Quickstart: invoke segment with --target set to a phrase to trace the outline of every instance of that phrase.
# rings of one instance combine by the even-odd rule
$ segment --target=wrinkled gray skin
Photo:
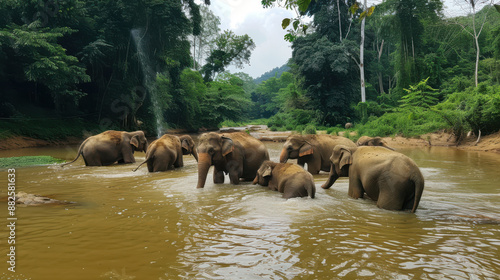
[[[97,135],[92,136],[86,139],[80,146],[76,157],[73,161],[60,165],[63,166],[75,162],[81,154],[84,159],[86,166],[103,166],[110,165],[116,162],[121,163],[135,163],[134,151],[147,151],[148,143],[143,131],[130,132],[109,130]]]
[[[321,171],[330,172],[330,163],[329,159],[333,150],[336,145],[343,145],[356,147],[356,144],[351,140],[341,136],[323,135],[290,135],[284,144],[280,157],[280,162],[285,163],[289,159],[297,159],[297,164],[303,167],[307,162],[307,169],[312,175],[317,174]]]
[[[311,174],[298,165],[290,163],[277,163],[270,161],[265,161],[258,170],[255,178],[253,184],[259,184],[263,186],[268,186],[269,189],[283,193],[282,197],[286,199],[296,197],[305,197],[309,196],[314,199],[316,190],[313,177]]]
[[[167,170],[184,166],[183,161],[183,155],[187,155],[192,154],[194,158],[198,161],[198,157],[193,139],[188,135],[177,136],[166,134],[151,143],[146,154],[146,159],[132,171],[135,171],[146,162],[149,172],[167,171]]]
[[[377,207],[389,210],[410,210],[415,213],[424,189],[424,179],[418,167],[412,159],[400,153],[388,149],[384,147],[362,146],[354,148],[338,145],[334,150],[330,159],[332,164],[332,168],[329,179],[322,187],[329,188],[335,181],[338,177],[338,174],[349,176],[349,184],[348,195],[354,198],[362,198],[365,192],[372,200],[377,201]]]
[[[391,150],[395,150],[394,149],[388,146],[386,141],[384,140],[380,137],[377,137],[361,136],[356,143],[357,146],[381,146]]]
[[[240,132],[220,134],[211,132],[200,135],[197,149],[198,155],[198,181],[197,188],[203,188],[205,183],[209,168],[213,165],[214,167],[213,179],[215,184],[220,184],[224,182],[224,173],[229,174],[230,183],[235,185],[239,184],[240,178],[247,180],[253,180],[258,169],[264,160],[269,160],[269,155],[266,146],[260,141],[244,132]]]

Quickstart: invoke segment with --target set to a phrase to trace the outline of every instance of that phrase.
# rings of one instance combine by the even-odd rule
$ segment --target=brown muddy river
[[[69,205],[18,206],[16,234],[16,273],[7,270],[7,202],[0,202],[2,263],[1,279],[288,279],[500,279],[500,154],[459,151],[451,148],[434,147],[398,150],[414,159],[421,169],[426,181],[425,188],[419,208],[415,214],[378,209],[372,200],[353,200],[347,196],[348,178],[339,179],[330,190],[319,188],[327,178],[327,173],[316,174],[317,198],[281,199],[280,194],[248,182],[237,186],[227,184],[213,185],[210,172],[205,189],[196,189],[197,175],[196,162],[192,156],[184,156],[185,167],[172,171],[149,174],[145,165],[135,173],[131,171],[137,164],[102,167],[85,167],[82,159],[64,168],[53,166],[16,168],[17,190],[75,202]],[[58,147],[0,151],[0,157],[31,155],[48,155],[69,160],[75,157],[76,147]],[[7,170],[0,170],[1,197],[7,197]],[[268,143],[271,159],[277,161],[282,143]],[[135,156],[138,163],[145,158],[142,152]]]

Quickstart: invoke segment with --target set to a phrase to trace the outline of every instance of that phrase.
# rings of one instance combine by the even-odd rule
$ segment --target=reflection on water
[[[426,186],[419,208],[415,214],[377,209],[373,201],[351,199],[347,196],[348,178],[340,178],[329,191],[319,188],[328,176],[325,172],[315,176],[318,198],[281,199],[280,194],[246,182],[238,186],[226,184],[213,185],[210,173],[205,189],[196,189],[197,169],[195,160],[190,156],[184,157],[185,167],[168,172],[148,173],[146,166],[133,173],[134,165],[119,165],[104,167],[85,167],[81,159],[68,167],[46,166],[17,169],[17,190],[75,202],[77,204],[30,207],[18,207],[17,248],[17,275],[1,271],[0,279],[26,279],[436,279],[498,279],[500,272],[500,189],[498,179],[499,155],[458,151],[452,149],[433,147],[432,148],[400,150],[418,163],[426,180]],[[63,148],[46,148],[0,151],[0,156],[47,155],[71,160],[76,153],[76,147]],[[278,160],[281,144],[267,143],[272,160]],[[6,172],[1,171],[1,185],[6,186]],[[142,152],[135,155],[138,163],[145,158]],[[2,187],[0,197],[6,197],[6,188]],[[6,202],[1,202],[0,208],[6,209]]]

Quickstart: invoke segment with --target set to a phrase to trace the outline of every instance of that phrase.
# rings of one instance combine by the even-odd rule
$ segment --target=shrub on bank
[[[401,109],[401,110],[395,112],[387,113],[378,118],[370,120],[363,125],[358,126],[359,135],[378,136],[386,136],[398,134],[407,137],[413,137],[445,128],[448,126],[445,119],[439,114],[434,111],[416,107],[416,108]]]

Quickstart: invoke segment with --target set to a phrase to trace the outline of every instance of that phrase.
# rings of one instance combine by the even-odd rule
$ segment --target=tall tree
[[[385,0],[386,5],[392,9],[392,20],[395,22],[391,25],[398,29],[395,30],[399,38],[397,45],[395,68],[397,79],[397,86],[402,94],[402,89],[408,87],[410,84],[418,82],[421,78],[417,69],[417,58],[422,52],[422,37],[424,33],[424,27],[423,22],[427,20],[432,21],[438,21],[442,16],[442,2],[439,0]]]
[[[203,66],[202,71],[203,72],[205,81],[213,80],[215,75],[224,71],[226,67],[231,64],[236,66],[238,68],[242,68],[244,63],[248,63],[252,52],[255,48],[255,44],[251,38],[247,35],[235,35],[231,30],[226,30],[215,39],[215,49],[212,50],[209,56],[206,60],[206,64]]]
[[[199,35],[192,37],[193,44],[192,48],[193,52],[193,67],[196,71],[200,69],[205,59],[215,47],[215,41],[220,32],[220,18],[215,15],[207,6],[201,6],[201,10],[200,8],[202,18],[201,25],[201,31]]]
[[[455,23],[460,25],[464,31],[466,31],[469,35],[473,37],[475,45],[476,51],[475,69],[474,76],[475,86],[478,87],[478,77],[479,67],[480,51],[479,38],[486,22],[486,19],[488,15],[488,12],[493,5],[493,0],[465,0],[468,6],[471,17],[471,24],[464,24],[457,20],[455,20]],[[485,11],[481,19],[476,19],[477,13],[477,8],[486,5]]]

